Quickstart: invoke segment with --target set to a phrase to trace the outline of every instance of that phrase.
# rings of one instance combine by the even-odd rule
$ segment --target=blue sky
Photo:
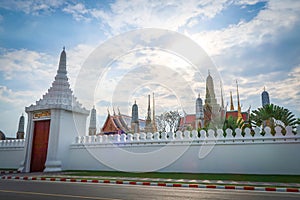
[[[50,0],[25,1],[14,0],[8,1],[0,0],[0,107],[1,113],[0,128],[7,136],[15,136],[19,117],[24,111],[25,106],[35,103],[49,88],[54,78],[57,68],[59,56],[63,46],[66,46],[68,63],[68,74],[72,88],[80,69],[87,57],[95,48],[114,36],[133,30],[143,28],[161,28],[178,32],[197,42],[207,53],[214,62],[223,82],[225,102],[229,102],[229,91],[235,91],[235,81],[238,79],[243,111],[249,108],[255,109],[261,105],[261,93],[265,86],[270,95],[271,102],[289,109],[300,118],[300,38],[300,2],[292,0],[283,1],[277,0],[264,1],[256,0],[228,0],[208,1],[204,0],[166,1],[84,1],[72,0],[68,1]],[[177,102],[170,88],[156,87],[147,87],[138,89],[130,96],[140,102],[140,116],[144,117],[146,104],[144,100],[145,95],[152,90],[156,90],[158,113],[164,109],[176,108]],[[98,113],[98,129],[102,126],[109,100],[102,97],[95,102]],[[204,79],[194,78],[193,90],[204,94]],[[120,61],[119,65],[132,64],[138,60],[142,62],[143,58],[137,54]],[[115,82],[119,80],[112,73],[108,79]],[[163,57],[162,53],[157,53],[150,58],[157,59],[159,55]],[[127,109],[121,109],[125,114],[129,114]],[[193,92],[190,96],[197,97]],[[89,110],[91,105],[85,105]],[[191,75],[191,80],[196,76]]]

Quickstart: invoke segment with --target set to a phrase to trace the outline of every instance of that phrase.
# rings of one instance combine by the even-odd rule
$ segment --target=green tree
[[[227,130],[228,128],[233,130],[233,134],[235,135],[235,129],[238,128],[242,129],[243,128],[245,124],[243,120],[244,119],[240,119],[234,118],[231,116],[230,116],[226,119],[225,120],[223,126],[224,133],[224,137],[226,133],[225,132],[226,128]]]
[[[299,124],[292,112],[285,108],[272,104],[268,104],[263,107],[257,109],[253,111],[252,112],[250,116],[250,121],[253,126],[261,127],[262,126],[269,126],[271,129],[272,134],[276,133],[275,132],[274,128],[277,126],[281,126],[283,128],[287,126],[291,126],[295,129],[296,124]]]
[[[169,112],[165,112],[159,116],[156,117],[156,121],[158,130],[160,132],[166,132],[168,128],[170,132],[171,131],[176,132],[178,129],[178,127],[180,119],[180,115],[178,111],[167,111]]]
[[[229,128],[233,130],[237,128],[242,128],[244,126],[244,122],[243,119],[240,119],[234,118],[231,116],[229,116],[224,122],[223,128],[225,131],[228,127]]]
[[[165,113],[164,112],[165,119],[170,129],[170,131],[176,132],[178,130],[178,126],[180,118],[180,115],[178,111],[170,111]]]

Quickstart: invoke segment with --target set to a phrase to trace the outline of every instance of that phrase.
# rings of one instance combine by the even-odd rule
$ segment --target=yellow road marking
[[[119,200],[117,199],[108,198],[96,197],[83,196],[73,195],[57,194],[44,193],[34,192],[21,191],[7,190],[0,190],[0,192],[9,193],[25,194],[34,195],[48,196],[59,197],[63,197],[76,198],[87,199],[91,199],[108,200]]]

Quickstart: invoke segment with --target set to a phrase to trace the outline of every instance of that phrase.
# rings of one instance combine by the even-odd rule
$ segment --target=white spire
[[[67,74],[66,65],[66,56],[65,47],[63,47],[63,51],[62,51],[60,56],[59,67],[57,73],[60,74]]]
[[[57,73],[51,87],[50,87],[45,95],[43,95],[42,99],[36,101],[36,105],[32,105],[28,107],[26,107],[26,111],[30,111],[55,108],[68,110],[85,114],[89,115],[89,111],[82,107],[82,105],[78,102],[71,89],[70,90],[70,85],[68,81],[67,75],[66,64],[66,54],[65,49],[64,47],[61,53]]]
[[[96,135],[96,110],[94,106],[93,107],[91,111],[90,118],[89,132],[89,135]]]
[[[23,112],[22,115],[19,120],[19,124],[17,133],[16,134],[16,138],[19,139],[24,139],[24,133],[25,135],[24,128],[24,123],[25,119],[23,115]]]
[[[153,106],[152,110],[153,108],[152,117],[153,115],[152,119],[153,131],[156,132],[157,130],[155,116],[155,102],[154,91],[153,94]]]

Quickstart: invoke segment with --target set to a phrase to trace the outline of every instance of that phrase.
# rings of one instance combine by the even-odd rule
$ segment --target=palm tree
[[[232,118],[234,117],[230,116],[226,119],[225,120],[223,125],[224,135],[225,137],[226,135],[225,130],[228,129],[228,128],[233,130],[233,134],[235,137],[235,130],[236,128],[240,128],[240,129],[244,128],[245,123],[244,122],[242,118],[240,119]]]
[[[225,131],[228,127],[229,128],[233,130],[237,128],[242,128],[244,124],[244,121],[242,119],[238,119],[240,120],[234,118],[231,116],[229,116],[224,122],[223,128]]]
[[[270,127],[272,131],[271,131],[274,135],[275,131],[274,129],[276,126],[280,126],[283,128],[287,126],[291,126],[295,129],[296,124],[299,124],[292,112],[285,108],[272,104],[268,104],[264,106],[253,111],[252,112],[250,116],[250,121],[253,126],[259,126],[257,127],[264,126],[268,126]]]

